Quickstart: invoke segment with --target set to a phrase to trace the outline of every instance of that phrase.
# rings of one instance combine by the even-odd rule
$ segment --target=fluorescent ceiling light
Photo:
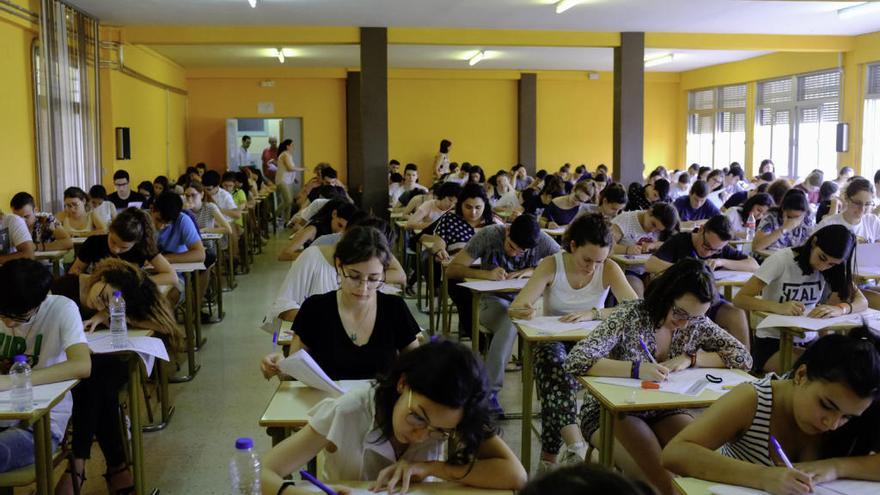
[[[469,65],[472,66],[476,65],[478,63],[483,60],[485,56],[485,52],[483,51],[479,51],[471,57],[468,61]]]
[[[866,14],[874,12],[880,12],[880,2],[874,1],[869,2],[865,2],[855,5],[837,10],[838,17],[841,19],[847,19]]]
[[[648,68],[672,62],[674,58],[674,54],[670,53],[665,54],[657,55],[644,58],[644,67]]]
[[[556,5],[556,14],[560,14],[573,7],[579,4],[584,2],[586,0],[560,0]]]
[[[277,50],[276,48],[276,55],[278,59],[279,62],[283,64],[285,61],[285,56],[284,52],[282,48],[278,48]]]
[[[251,8],[256,8],[257,4],[257,0],[248,0],[248,2]]]

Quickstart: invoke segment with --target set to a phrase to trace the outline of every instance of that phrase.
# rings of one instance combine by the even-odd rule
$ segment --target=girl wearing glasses
[[[856,177],[849,182],[845,190],[845,208],[841,213],[825,216],[818,227],[829,225],[843,225],[849,229],[863,242],[873,243],[880,241],[880,219],[872,211],[874,207],[874,185],[868,180],[861,177]]]
[[[817,318],[834,317],[864,311],[868,306],[866,298],[853,282],[854,258],[856,237],[843,225],[829,225],[818,230],[800,246],[779,250],[765,260],[757,271],[740,290],[733,301],[736,306],[745,310],[796,316],[804,315]],[[767,371],[783,372],[788,371],[780,369],[778,350],[780,333],[778,329],[757,329],[753,348],[754,352],[755,370],[760,372]],[[799,355],[804,345],[818,337],[816,332],[808,331],[803,338],[795,337],[795,355]]]
[[[752,361],[747,349],[737,340],[710,320],[705,315],[716,296],[713,277],[703,263],[692,258],[685,258],[670,267],[648,285],[644,299],[622,303],[585,339],[576,344],[565,360],[564,370],[574,376],[626,377],[661,382],[669,373],[693,367],[749,369]],[[660,453],[665,443],[694,419],[685,409],[647,411],[628,414],[615,420],[615,437],[623,448],[615,449],[615,463],[632,474],[639,472],[663,495],[673,494],[672,477],[660,464]],[[587,395],[580,413],[580,422],[583,436],[598,446],[599,402]]]
[[[418,346],[417,336],[420,329],[401,297],[381,293],[378,289],[383,285],[392,257],[386,238],[373,227],[356,227],[347,232],[336,246],[334,257],[338,290],[311,296],[304,300],[293,321],[294,338],[291,353],[305,348],[331,379],[369,379],[388,368],[398,354]],[[277,355],[271,355],[263,361],[264,375],[277,373]]]
[[[69,187],[64,192],[64,210],[56,216],[58,220],[67,232],[74,236],[88,236],[101,234],[107,231],[107,225],[102,217],[96,209],[87,210],[89,203],[89,198],[83,190],[78,187]]]
[[[354,480],[376,480],[373,489],[406,492],[413,482],[419,482],[430,476],[478,487],[510,490],[522,488],[526,481],[526,473],[518,459],[499,436],[489,413],[486,374],[480,362],[470,350],[453,342],[434,342],[400,356],[388,374],[380,376],[373,386],[354,389],[337,399],[325,399],[311,411],[312,418],[308,426],[276,446],[262,458],[262,485],[264,492],[288,495],[312,492],[281,480],[324,449],[326,456],[321,477],[331,481]],[[452,437],[446,461],[442,460],[443,446]],[[347,489],[341,488],[338,493],[349,493]]]

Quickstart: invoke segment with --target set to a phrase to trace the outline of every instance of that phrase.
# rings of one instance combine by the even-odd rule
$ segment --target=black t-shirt
[[[108,234],[88,237],[77,253],[77,258],[90,266],[97,263],[106,258],[112,257],[116,257],[141,267],[151,259],[144,256],[135,249],[130,250],[117,256],[111,253],[108,244]]]
[[[331,379],[374,379],[379,372],[385,372],[394,361],[398,353],[416,339],[419,327],[401,297],[377,293],[376,323],[367,343],[360,346],[354,344],[343,326],[338,309],[336,291],[310,296],[304,301],[293,322],[293,329],[307,348],[309,353]]]
[[[723,206],[724,209],[728,209],[736,206],[740,206],[748,197],[748,191],[742,191],[731,194]]]
[[[705,258],[699,257],[693,245],[691,233],[678,233],[663,243],[662,246],[653,254],[658,258],[669,263],[675,263],[683,258],[690,257],[700,259],[718,259],[743,260],[748,256],[727,244],[722,250]]]
[[[147,200],[144,196],[139,193],[131,191],[129,197],[123,200],[119,196],[117,192],[110,194],[107,199],[116,206],[118,212],[124,209],[129,207],[129,203],[136,202],[141,203],[141,207],[143,207],[143,203]]]

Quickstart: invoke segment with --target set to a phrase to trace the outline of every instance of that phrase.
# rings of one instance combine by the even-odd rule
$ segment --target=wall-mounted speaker
[[[836,129],[836,152],[848,152],[849,125],[847,123],[838,123]]]
[[[130,141],[130,128],[126,127],[117,127],[115,130],[116,152],[116,159],[121,160],[127,160],[131,158]]]

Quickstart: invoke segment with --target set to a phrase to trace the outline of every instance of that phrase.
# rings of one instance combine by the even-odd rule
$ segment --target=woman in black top
[[[304,301],[293,322],[294,337],[290,352],[305,349],[331,379],[371,379],[388,368],[400,353],[418,346],[417,336],[420,330],[402,298],[377,292],[385,280],[385,273],[392,257],[386,238],[375,228],[358,226],[347,231],[337,245],[334,259],[341,287],[336,291],[309,297]],[[271,354],[262,361],[263,374],[268,378],[278,373],[277,363],[281,358],[280,354]]]

